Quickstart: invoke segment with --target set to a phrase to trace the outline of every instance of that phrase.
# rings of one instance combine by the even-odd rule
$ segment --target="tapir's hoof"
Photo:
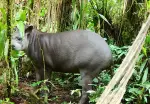
[[[43,91],[38,91],[37,93],[37,97],[38,96],[41,98],[45,98],[43,97],[48,96],[49,92],[48,94],[48,91],[42,90]]]

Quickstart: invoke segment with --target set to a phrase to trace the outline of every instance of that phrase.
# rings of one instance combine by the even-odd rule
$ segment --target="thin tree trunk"
[[[63,0],[61,6],[60,4],[60,8],[59,8],[61,12],[60,11],[60,15],[58,19],[59,19],[58,26],[59,24],[58,31],[62,31],[67,30],[70,28],[71,22],[71,17],[70,19],[71,15],[70,17],[72,9],[71,7],[72,1],[73,0]]]
[[[10,75],[11,70],[10,72],[11,66],[11,0],[7,0],[7,37],[9,40],[8,54],[8,60],[7,58],[8,63],[9,73]],[[11,94],[11,78],[10,78],[8,83],[7,84],[7,92],[9,98]]]
[[[41,1],[40,3],[41,0],[38,0],[37,3],[37,12],[36,10],[37,16],[37,23],[36,24],[38,29],[40,28],[39,25],[40,27],[39,22],[40,17],[39,14],[41,5]]]
[[[34,1],[35,0],[31,0],[31,4],[29,5],[29,9],[28,12],[29,14],[28,18],[28,22],[31,23],[31,18],[33,9]]]
[[[58,24],[57,26],[58,20],[59,15],[60,17],[60,12],[62,11],[58,11],[61,9],[59,9],[61,4],[62,4],[62,0],[57,1],[57,0],[56,1],[52,0],[49,0],[48,3],[48,15],[47,19],[48,27],[48,32],[56,32],[58,29]]]

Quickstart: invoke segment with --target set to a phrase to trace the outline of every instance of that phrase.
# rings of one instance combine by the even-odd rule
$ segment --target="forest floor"
[[[10,101],[15,103],[16,104],[42,104],[43,100],[44,99],[41,99],[37,96],[36,95],[34,92],[35,92],[35,88],[33,88],[30,84],[34,82],[35,82],[35,75],[34,77],[26,78],[19,78],[19,81],[18,88],[16,88],[12,87],[12,91],[11,89],[12,94],[10,98]],[[77,104],[77,103],[79,100],[79,96],[75,95],[76,96],[72,95],[71,96],[71,92],[72,88],[66,87],[64,87],[57,82],[52,84],[56,85],[55,86],[54,88],[53,86],[48,96],[48,100],[49,104],[68,104],[70,102],[71,102],[70,104]],[[7,88],[7,84],[0,84],[0,99],[4,100],[5,99],[7,95],[6,96]],[[13,86],[13,83],[12,84]]]

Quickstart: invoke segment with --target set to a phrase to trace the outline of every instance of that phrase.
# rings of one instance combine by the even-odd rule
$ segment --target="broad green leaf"
[[[147,9],[150,9],[150,1],[147,1]]]
[[[146,104],[148,101],[147,102],[147,97],[144,96],[144,100]]]
[[[144,54],[140,54],[137,60],[138,63],[144,56]]]
[[[145,42],[148,44],[150,44],[150,35],[147,35],[146,38]]]
[[[142,86],[143,86],[148,89],[150,89],[150,82],[144,82]]]
[[[17,28],[19,29],[20,33],[21,36],[24,37],[24,28],[25,30],[24,23],[21,21],[20,20],[17,24]]]
[[[25,10],[21,10],[20,8],[19,12],[17,12],[15,19],[18,21],[25,21],[26,19],[26,11]]]
[[[129,91],[131,93],[137,96],[137,95],[141,95],[142,94],[142,90],[140,90],[137,88],[130,88]]]
[[[142,79],[142,83],[146,82],[147,80],[148,72],[148,68],[146,68],[144,72],[144,74]]]
[[[146,61],[145,59],[140,68],[140,73],[138,74],[141,74],[142,73],[147,62],[147,58]]]
[[[19,51],[18,57],[25,55],[24,51]]]
[[[132,98],[125,98],[126,101],[129,102],[133,100]]]
[[[6,10],[4,8],[0,8],[0,10],[2,14],[3,19],[6,19]]]
[[[33,83],[30,85],[33,87],[35,87],[41,84],[43,81],[38,81]]]
[[[5,44],[4,54],[6,62],[8,62],[8,59],[7,61],[8,57],[8,52],[9,44],[9,40],[8,38]]]
[[[0,57],[1,59],[4,55],[2,54],[4,53],[5,41],[6,39],[4,31],[2,31],[4,30],[0,31]]]
[[[98,83],[98,79],[96,77],[95,79],[94,77],[93,82]]]
[[[148,89],[150,89],[150,82],[146,82],[148,81],[144,82],[143,84],[139,83],[141,84],[135,84],[138,86]]]
[[[104,20],[110,25],[111,25],[105,17],[106,16],[104,16],[100,14],[98,15]]]
[[[42,8],[40,14],[41,17],[44,17],[46,13],[47,12],[45,8]]]
[[[74,95],[72,94],[77,93],[80,98],[81,94],[81,89],[74,89],[76,90],[71,90],[71,95]]]
[[[18,87],[19,78],[18,75],[18,72],[16,68],[17,67],[15,62],[14,64],[15,66],[13,67],[15,76],[15,81]]]
[[[147,49],[144,47],[142,47],[142,51],[147,58]]]

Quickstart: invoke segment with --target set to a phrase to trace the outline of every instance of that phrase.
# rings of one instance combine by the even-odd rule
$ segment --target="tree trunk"
[[[71,9],[72,11],[71,7],[72,1],[70,0],[54,0],[56,1],[52,0],[49,0],[48,5],[49,3],[48,10],[48,15],[47,20],[49,31],[49,32],[53,32],[60,31],[68,30],[69,26],[70,28],[71,20],[70,16],[71,14]]]
[[[9,41],[9,42],[8,46],[9,44],[8,51],[8,59],[7,60],[8,62],[9,74],[11,71],[10,72],[11,68],[11,0],[7,0],[7,37]],[[7,94],[9,98],[11,94],[11,78],[9,78],[9,81],[7,83]]]
[[[57,18],[59,19],[58,24],[58,31],[62,31],[67,30],[70,28],[71,22],[71,17],[70,19],[71,15],[70,17],[72,9],[71,7],[72,1],[73,0],[62,0],[62,4],[60,5],[59,10],[61,11],[59,15],[61,15]]]

